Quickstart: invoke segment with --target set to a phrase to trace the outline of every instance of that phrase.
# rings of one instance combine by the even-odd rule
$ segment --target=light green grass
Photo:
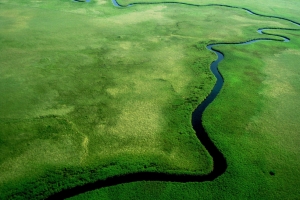
[[[284,0],[276,0],[272,1],[268,0],[264,1],[254,0],[249,1],[229,0],[224,1],[214,0],[187,0],[183,1],[179,0],[168,0],[164,1],[158,0],[142,0],[138,1],[132,0],[119,0],[118,2],[122,5],[126,6],[127,5],[131,3],[140,2],[182,2],[194,4],[198,5],[215,4],[220,4],[240,7],[244,7],[249,9],[260,14],[270,15],[284,17],[289,18],[295,20],[295,21],[300,20],[298,13],[299,12],[298,7],[300,6],[300,2],[296,0],[282,1]]]
[[[58,6],[56,11],[53,5],[34,6],[3,4],[1,15],[1,67],[1,157],[1,198],[42,198],[55,191],[65,188],[128,172],[156,170],[163,171],[205,174],[212,170],[211,158],[197,139],[190,125],[190,115],[196,103],[185,100],[189,97],[200,102],[210,90],[209,83],[213,84],[212,77],[206,65],[202,68],[189,67],[188,63],[202,58],[208,60],[212,55],[204,50],[195,48],[195,39],[191,38],[188,42],[179,38],[166,36],[161,39],[157,31],[156,20],[161,20],[162,25],[167,24],[172,28],[176,28],[176,22],[162,13],[162,8],[153,7],[146,11],[142,10],[133,13],[125,10],[120,17],[101,18],[96,14],[91,17],[72,12],[66,12]],[[197,86],[201,80],[205,90],[191,93],[189,88]],[[154,12],[160,12],[156,19],[151,19]],[[191,79],[201,73],[202,80]],[[66,179],[67,174],[72,174],[73,179]],[[166,28],[163,34],[170,34]],[[86,175],[90,176],[86,180],[82,181]],[[70,3],[70,7],[79,5]],[[191,54],[188,58],[183,54]],[[95,168],[104,170],[95,171]],[[199,56],[200,51],[205,52]]]
[[[70,1],[32,2],[2,0],[0,10],[0,50],[0,91],[1,95],[0,140],[1,150],[0,165],[1,198],[10,198],[41,199],[64,188],[70,187],[124,173],[140,171],[162,171],[170,173],[189,173],[206,174],[213,168],[211,158],[197,139],[191,127],[191,113],[197,104],[201,102],[210,91],[215,81],[209,70],[209,64],[216,56],[205,49],[205,45],[212,42],[233,42],[249,40],[260,36],[256,32],[257,28],[266,26],[291,27],[289,23],[285,23],[279,20],[263,19],[238,10],[206,7],[201,8],[173,5],[136,6],[128,9],[115,9],[109,1],[94,1],[90,4],[74,3]],[[155,193],[164,197],[188,197],[197,190],[206,191],[208,196],[214,195],[205,190],[226,187],[237,179],[231,177],[210,183],[193,183],[185,184],[150,182],[140,182],[104,188],[96,192],[111,197],[112,193],[117,198],[141,197],[142,191],[152,188],[149,192],[149,198]],[[248,69],[247,76],[240,76],[234,70],[232,80],[238,80],[253,75],[255,80],[254,84],[246,87],[247,91],[263,91],[261,86],[267,75],[260,75],[263,62],[257,59],[254,67]],[[252,174],[242,176],[246,168],[239,172],[239,156],[227,151],[231,146],[221,148],[225,155],[230,155],[237,171],[229,171],[248,181]],[[227,62],[230,66],[242,63],[240,59],[244,57],[246,63],[252,62],[247,54],[234,52]],[[252,116],[262,112],[264,105],[258,110],[235,118],[242,124],[248,123]],[[271,56],[275,51],[271,43],[264,46],[248,47],[250,53],[264,48]],[[297,50],[297,44],[282,44],[276,51],[279,56],[282,49],[290,45]],[[231,121],[226,130],[244,130]],[[213,138],[220,147],[227,140],[217,135]],[[256,96],[249,95],[255,102],[250,106],[261,105]],[[243,187],[236,190],[240,196],[249,190]],[[216,116],[227,122],[222,116],[229,115],[224,111]],[[233,91],[228,85],[228,95],[233,96]],[[265,185],[264,180],[260,180],[257,187]],[[164,192],[157,191],[159,187],[165,188]],[[224,128],[218,124],[215,129]],[[127,191],[135,189],[132,195]],[[245,75],[241,68],[239,73]],[[229,193],[218,193],[225,196]],[[136,188],[144,188],[139,192]],[[237,148],[232,152],[239,152]]]

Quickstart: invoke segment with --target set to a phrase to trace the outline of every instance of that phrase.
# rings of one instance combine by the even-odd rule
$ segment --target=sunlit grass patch
[[[194,0],[184,0],[186,1],[177,0],[173,1],[167,0],[163,2],[182,2],[199,5],[216,4],[220,4],[233,6],[244,7],[250,9],[251,9],[256,12],[261,12],[259,13],[269,15],[282,16],[289,17],[296,20],[299,20],[298,13],[299,1],[295,0],[291,0],[288,2],[280,0],[271,1],[269,0],[262,2],[258,0],[246,1],[240,2],[242,1],[236,0],[228,0],[220,2],[219,0],[204,0],[200,1]],[[118,2],[122,5],[126,6],[127,5],[136,2],[135,0],[119,0]],[[159,0],[142,0],[138,2],[140,2],[144,3],[151,2],[162,2]]]
[[[15,29],[9,35],[7,29],[1,29],[0,33],[3,38],[1,48],[5,50],[1,57],[1,94],[1,135],[1,180],[6,187],[17,190],[11,194],[0,192],[4,195],[18,196],[26,187],[30,192],[30,188],[40,195],[55,178],[59,182],[59,186],[53,185],[56,190],[81,183],[80,177],[91,176],[89,169],[96,166],[104,171],[94,171],[94,179],[87,179],[85,182],[101,179],[131,171],[156,170],[175,173],[177,171],[200,174],[205,174],[211,171],[212,165],[210,156],[197,139],[190,125],[190,115],[195,104],[183,100],[189,96],[188,88],[203,80],[193,81],[191,77],[195,71],[187,65],[188,61],[194,60],[197,55],[185,60],[185,49],[191,52],[199,50],[192,48],[192,41],[188,44],[173,38],[159,38],[160,34],[155,34],[157,25],[151,15],[162,10],[154,7],[143,20],[120,28],[115,17],[97,20],[83,16],[75,20],[73,13],[55,11],[26,7],[16,7],[12,10],[24,9],[22,15],[12,15],[13,21],[30,15],[23,30]],[[63,179],[60,175],[64,174],[66,169],[79,170],[74,179]],[[176,114],[173,104],[179,100],[189,108]],[[171,18],[161,13],[160,23],[176,26]],[[43,179],[44,186],[35,189],[35,180]],[[169,127],[170,122],[183,124],[181,130],[176,130],[176,126]],[[209,88],[198,98],[199,102],[209,92]],[[1,23],[7,27],[11,26],[2,18]],[[109,173],[105,173],[105,167],[109,168]],[[127,14],[119,18],[126,19]],[[133,18],[128,13],[128,19]],[[8,4],[7,10],[12,9]],[[87,171],[80,171],[81,167]],[[41,25],[47,22],[47,26]]]

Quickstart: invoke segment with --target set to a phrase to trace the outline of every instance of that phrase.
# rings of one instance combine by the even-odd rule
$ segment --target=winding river
[[[192,125],[198,138],[212,156],[214,165],[212,172],[206,175],[181,175],[153,172],[139,172],[123,175],[119,175],[114,177],[110,177],[105,180],[100,180],[94,183],[90,183],[70,189],[64,190],[49,197],[48,199],[61,199],[77,195],[81,193],[104,187],[136,181],[141,181],[145,180],[152,181],[163,181],[186,182],[196,182],[211,181],[223,174],[226,171],[227,167],[226,159],[210,139],[203,127],[201,121],[203,113],[209,104],[216,98],[222,87],[224,80],[218,69],[218,64],[224,59],[224,55],[213,47],[224,45],[245,45],[260,41],[273,41],[288,42],[291,40],[283,35],[265,33],[266,30],[298,30],[300,29],[278,28],[261,28],[256,31],[261,34],[278,37],[278,39],[264,38],[259,38],[248,41],[235,43],[219,43],[209,44],[205,47],[217,55],[217,59],[211,63],[210,68],[217,80],[211,92],[201,104],[196,108],[192,114]],[[132,3],[126,6],[120,5],[116,0],[112,0],[113,5],[117,7],[127,7],[136,5],[159,4],[181,4],[183,5],[200,7],[207,6],[214,6],[225,7],[244,10],[248,13],[254,15],[287,21],[295,25],[300,26],[300,23],[281,17],[264,15],[256,13],[246,8],[226,5],[218,4],[199,5],[187,3],[179,2],[136,3]]]

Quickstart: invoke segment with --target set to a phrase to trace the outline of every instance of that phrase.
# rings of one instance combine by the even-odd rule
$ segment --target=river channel
[[[205,110],[215,99],[223,87],[224,80],[218,69],[218,65],[224,58],[223,53],[215,49],[215,47],[225,45],[246,45],[257,42],[266,41],[288,42],[291,40],[283,35],[265,33],[264,31],[273,29],[280,30],[297,30],[299,29],[277,28],[261,28],[256,31],[263,35],[277,36],[279,39],[263,38],[259,38],[248,41],[233,43],[219,43],[209,44],[205,47],[209,50],[213,52],[217,55],[217,59],[211,63],[210,68],[211,72],[213,73],[217,80],[211,92],[201,104],[199,104],[192,114],[192,125],[198,138],[213,158],[213,168],[212,172],[206,175],[199,176],[191,175],[180,175],[163,173],[153,172],[140,172],[112,177],[110,177],[105,180],[100,180],[94,183],[90,183],[80,186],[62,191],[49,197],[48,199],[61,199],[77,195],[81,193],[97,189],[102,187],[106,187],[114,185],[136,181],[141,181],[145,180],[150,181],[163,181],[186,182],[196,182],[211,181],[220,176],[226,171],[227,167],[226,159],[221,152],[210,139],[202,124],[202,115]],[[199,5],[180,2],[169,2],[147,3],[132,3],[125,6],[120,5],[116,0],[112,0],[113,6],[125,8],[136,5],[159,4],[177,4],[200,7],[205,6],[212,6],[227,7],[246,11],[248,14],[277,19],[287,21],[295,25],[300,26],[300,23],[281,17],[264,15],[256,13],[246,8],[217,4]]]

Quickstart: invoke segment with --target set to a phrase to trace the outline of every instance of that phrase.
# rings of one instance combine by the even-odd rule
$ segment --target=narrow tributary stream
[[[104,187],[136,181],[163,181],[186,182],[195,182],[212,181],[221,175],[226,171],[227,167],[226,159],[210,139],[202,125],[201,121],[203,113],[207,107],[216,98],[222,87],[224,80],[218,69],[218,64],[224,59],[224,55],[219,51],[214,49],[214,47],[224,45],[245,45],[260,41],[273,41],[290,42],[289,38],[276,34],[270,34],[263,32],[266,30],[298,30],[300,29],[278,28],[261,28],[256,31],[261,34],[273,36],[277,36],[279,39],[263,38],[259,38],[248,41],[235,43],[219,43],[209,44],[205,47],[217,55],[217,59],[211,63],[210,68],[217,80],[211,92],[201,104],[196,108],[192,114],[192,125],[198,138],[212,156],[214,165],[212,172],[206,175],[181,175],[153,172],[139,172],[123,175],[119,175],[114,177],[110,177],[105,180],[100,180],[94,183],[90,183],[70,189],[64,190],[49,197],[48,199],[61,199],[77,195],[89,191]],[[187,3],[179,2],[137,3],[132,3],[125,6],[120,5],[116,0],[112,0],[113,6],[125,8],[136,5],[159,4],[179,4],[198,7],[209,6],[215,6],[246,10],[247,13],[263,17],[278,19],[290,22],[295,25],[300,26],[300,23],[281,17],[264,15],[256,13],[246,8],[217,4],[199,5]]]

